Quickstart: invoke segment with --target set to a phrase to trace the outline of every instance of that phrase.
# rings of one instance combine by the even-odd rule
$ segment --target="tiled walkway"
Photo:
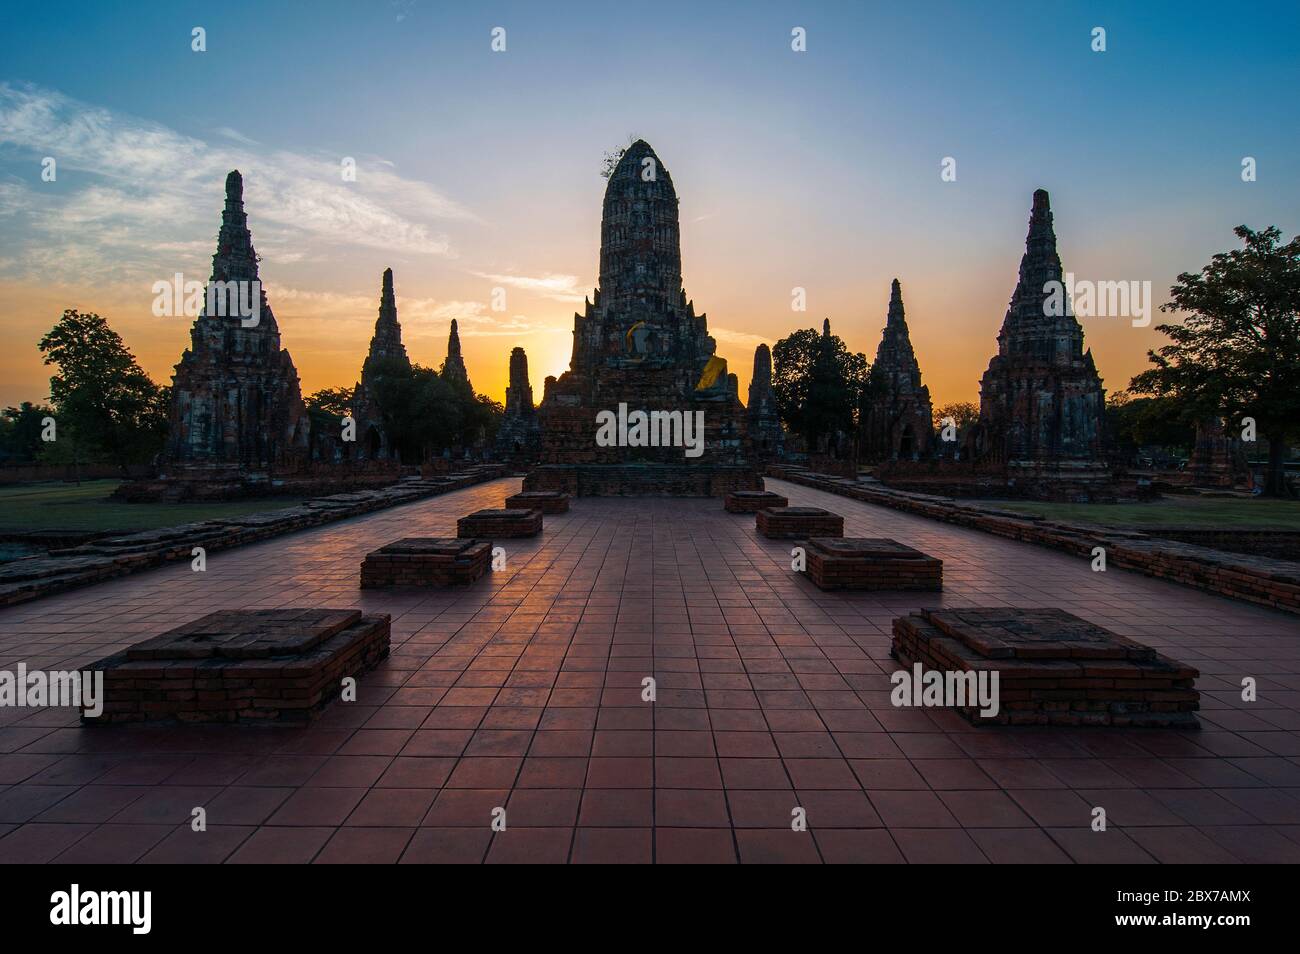
[[[509,565],[469,589],[392,594],[357,590],[358,567],[366,551],[405,535],[454,535],[455,518],[515,492],[518,480],[503,481],[209,557],[206,574],[180,564],[0,612],[0,668],[72,668],[215,608],[354,605],[393,615],[393,652],[386,665],[362,680],[359,702],[336,706],[309,728],[256,727],[80,728],[71,709],[0,709],[0,862],[872,861],[881,862],[1300,861],[1300,619],[1118,571],[1094,573],[1086,561],[769,479],[769,488],[845,515],[847,536],[889,535],[946,561],[943,595],[825,595],[789,570],[789,545],[755,537],[753,517],[726,514],[717,500],[578,499],[536,539],[506,542]],[[920,605],[1060,606],[1201,668],[1202,732],[973,728],[945,711],[895,709],[889,702],[890,620]],[[1258,680],[1259,701],[1243,703],[1239,684],[1246,675]],[[1091,831],[1093,806],[1106,808],[1108,831]],[[645,677],[658,680],[655,704],[640,701]],[[491,832],[493,809],[506,808],[507,831]],[[791,831],[793,809],[806,811],[808,831]],[[190,830],[195,807],[206,811],[207,831]]]

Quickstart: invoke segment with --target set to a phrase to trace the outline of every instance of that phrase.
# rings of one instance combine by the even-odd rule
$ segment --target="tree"
[[[1264,493],[1277,496],[1286,495],[1285,466],[1288,442],[1300,427],[1300,234],[1283,246],[1279,229],[1273,227],[1257,232],[1243,225],[1233,229],[1245,247],[1215,254],[1199,274],[1181,273],[1161,311],[1186,313],[1183,324],[1162,324],[1157,327],[1171,342],[1147,354],[1153,366],[1133,378],[1129,389],[1135,393],[1174,399],[1188,418],[1225,417],[1234,429],[1249,417],[1269,443],[1269,462]]]
[[[129,464],[149,460],[163,447],[167,428],[169,389],[156,385],[138,365],[134,356],[100,315],[67,309],[58,323],[38,343],[46,364],[57,368],[50,380],[50,397],[56,411],[58,441],[70,438],[80,450],[101,454],[121,467],[125,475]]]
[[[54,416],[54,410],[48,406],[22,402],[21,407],[9,407],[0,412],[0,460],[15,463],[31,463],[37,460],[43,448],[42,434],[45,418]]]
[[[971,402],[952,402],[933,411],[933,425],[936,430],[942,430],[946,425],[946,420],[951,419],[955,425],[959,435],[971,426],[979,421],[979,406]]]
[[[1117,391],[1107,396],[1106,407],[1106,430],[1121,456],[1131,457],[1143,446],[1154,446],[1186,454],[1194,444],[1194,428],[1174,399],[1168,398],[1133,397],[1126,391]]]
[[[828,333],[829,323],[821,334],[812,329],[798,330],[777,342],[773,349],[773,386],[781,416],[788,429],[802,437],[809,452],[818,450],[824,438],[833,437],[837,431],[851,432],[854,425],[854,415],[867,380],[869,365],[863,353],[850,353],[839,337]]]

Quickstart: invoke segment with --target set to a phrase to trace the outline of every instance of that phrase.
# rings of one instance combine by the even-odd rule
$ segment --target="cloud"
[[[709,332],[716,340],[732,344],[756,348],[759,344],[770,343],[768,338],[750,333],[710,326]]]
[[[582,303],[585,299],[587,294],[578,287],[578,276],[559,274],[547,274],[535,277],[477,272],[471,273],[497,285],[504,285],[535,293],[556,301]]]
[[[373,157],[356,156],[356,181],[344,182],[340,157],[270,149],[227,127],[212,128],[210,141],[181,133],[160,124],[88,104],[37,86],[0,83],[0,157],[26,171],[0,180],[0,216],[4,217],[7,273],[16,277],[92,282],[146,276],[159,270],[159,251],[186,250],[187,258],[174,262],[206,273],[227,171],[241,169],[256,244],[282,261],[323,254],[328,246],[366,246],[398,254],[455,258],[456,253],[442,226],[447,222],[478,221],[472,213],[427,183],[402,178],[391,162]],[[57,181],[44,183],[35,172],[46,155],[57,160]]]

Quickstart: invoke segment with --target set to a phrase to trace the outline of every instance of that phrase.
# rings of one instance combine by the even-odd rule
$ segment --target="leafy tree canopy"
[[[1283,245],[1280,232],[1275,226],[1257,232],[1243,225],[1233,229],[1244,247],[1215,254],[1199,273],[1181,273],[1161,311],[1185,314],[1182,324],[1163,323],[1156,328],[1170,339],[1168,344],[1147,353],[1153,366],[1132,379],[1130,389],[1133,393],[1173,399],[1187,421],[1223,415],[1233,429],[1245,418],[1254,418],[1259,434],[1269,440],[1270,458],[1265,493],[1285,495],[1284,468],[1288,442],[1300,429],[1300,235]]]

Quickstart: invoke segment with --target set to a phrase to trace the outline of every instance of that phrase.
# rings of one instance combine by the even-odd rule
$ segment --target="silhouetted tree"
[[[777,342],[773,349],[773,387],[782,419],[788,430],[801,436],[809,451],[817,451],[822,439],[832,437],[838,432],[852,432],[855,411],[859,405],[869,368],[866,357],[860,353],[850,353],[840,338],[824,330],[820,335],[815,329],[798,330]]]
[[[1199,274],[1182,273],[1170,291],[1171,301],[1160,310],[1187,313],[1182,324],[1162,324],[1156,329],[1170,337],[1170,343],[1147,353],[1153,367],[1132,378],[1130,391],[1174,400],[1189,419],[1224,416],[1235,429],[1244,417],[1254,418],[1259,434],[1269,441],[1269,464],[1264,491],[1271,495],[1286,495],[1285,464],[1288,442],[1300,430],[1300,235],[1283,245],[1276,226],[1257,232],[1243,225],[1233,230],[1245,247],[1215,254]]]
[[[56,412],[58,442],[68,438],[90,454],[100,453],[126,471],[129,464],[149,460],[163,447],[167,426],[169,388],[157,386],[139,366],[119,335],[98,315],[69,309],[38,344],[46,364],[57,368],[50,380],[50,397]]]
[[[34,463],[43,449],[41,435],[45,418],[54,416],[54,410],[47,406],[23,402],[19,407],[9,407],[0,412],[0,459],[12,463]]]

